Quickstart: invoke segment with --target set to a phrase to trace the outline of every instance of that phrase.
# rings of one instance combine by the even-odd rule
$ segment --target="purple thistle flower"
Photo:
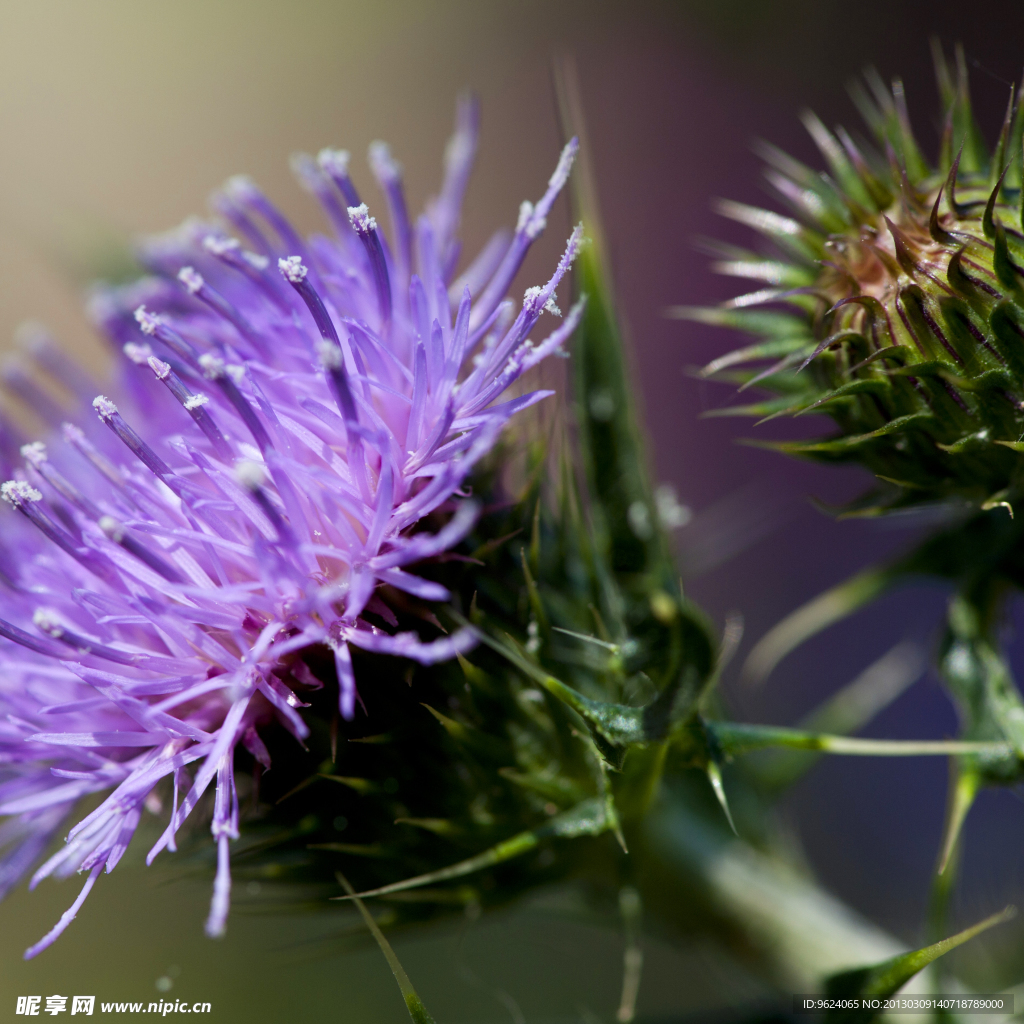
[[[430,641],[373,626],[366,614],[397,627],[396,617],[376,590],[382,583],[428,602],[449,598],[444,588],[409,571],[411,565],[452,548],[472,529],[477,509],[461,492],[469,474],[514,414],[551,393],[540,390],[499,401],[511,384],[546,356],[560,353],[582,315],[579,303],[541,344],[527,340],[545,308],[556,314],[555,291],[584,240],[577,226],[550,281],[527,292],[519,310],[505,295],[569,173],[577,144],[569,142],[540,202],[523,205],[515,235],[498,233],[454,284],[460,206],[477,143],[476,107],[461,104],[441,192],[414,225],[408,217],[399,167],[382,143],[371,146],[370,164],[385,196],[392,230],[387,238],[348,177],[348,154],[329,150],[292,161],[300,181],[321,203],[334,234],[302,239],[251,180],[234,177],[213,199],[213,208],[240,240],[198,220],[143,244],[142,256],[154,277],[93,296],[92,316],[124,356],[119,403],[96,393],[87,376],[37,331],[28,343],[29,358],[67,393],[80,424],[58,426],[67,413],[52,400],[33,402],[29,376],[21,393],[54,428],[48,443],[22,443],[14,427],[0,422],[0,457],[10,478],[0,491],[10,508],[0,534],[0,641],[3,651],[0,734],[0,897],[28,871],[81,797],[110,790],[104,801],[71,829],[65,845],[37,869],[30,882],[88,871],[83,892],[48,935],[24,954],[34,957],[67,927],[98,877],[122,858],[145,807],[159,811],[154,786],[169,777],[174,791],[168,825],[147,858],[175,845],[176,832],[211,785],[218,865],[207,933],[223,934],[230,900],[229,842],[238,836],[239,808],[232,767],[238,743],[269,767],[260,728],[276,720],[301,742],[308,733],[297,688],[322,685],[288,655],[322,643],[335,654],[341,716],[353,718],[359,697],[349,647],[431,663],[452,657],[475,643],[468,629]],[[455,513],[437,534],[411,531],[424,516],[439,510]]]

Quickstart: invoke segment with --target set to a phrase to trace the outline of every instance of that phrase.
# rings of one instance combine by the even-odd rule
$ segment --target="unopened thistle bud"
[[[853,94],[874,138],[875,148],[857,143],[840,127],[833,134],[810,112],[803,120],[830,170],[821,174],[771,147],[764,147],[769,183],[790,212],[788,216],[731,202],[721,203],[720,212],[753,228],[771,245],[772,254],[730,250],[716,266],[719,271],[760,283],[763,287],[714,309],[675,309],[675,316],[741,329],[758,337],[755,343],[714,360],[703,372],[708,376],[728,371],[734,380],[777,393],[778,398],[722,412],[767,418],[823,411],[832,417],[839,431],[824,439],[772,444],[781,450],[827,462],[858,462],[875,474],[880,486],[850,509],[867,515],[929,502],[954,500],[982,508],[1019,501],[1024,429],[1024,238],[1022,218],[1022,109],[1012,93],[995,149],[985,147],[971,111],[965,63],[960,53],[953,73],[937,48],[936,59],[944,127],[936,162],[927,160],[910,126],[900,80],[887,89],[874,72]]]

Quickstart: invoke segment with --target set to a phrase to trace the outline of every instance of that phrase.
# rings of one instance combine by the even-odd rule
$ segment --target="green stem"
[[[725,957],[737,956],[770,984],[789,992],[818,992],[824,978],[838,971],[889,958],[907,949],[900,941],[856,913],[775,854],[762,852],[708,819],[706,810],[685,790],[679,793],[668,786],[663,799],[645,823],[644,843],[636,843],[645,856],[637,875],[642,884],[644,901],[650,913],[669,927],[719,943]]]
[[[705,727],[725,755],[731,755],[757,749],[779,747],[826,752],[835,754],[869,756],[921,756],[977,754],[1007,755],[1013,750],[1008,743],[988,741],[924,740],[880,740],[834,735],[781,727],[740,724],[716,721],[705,723]]]

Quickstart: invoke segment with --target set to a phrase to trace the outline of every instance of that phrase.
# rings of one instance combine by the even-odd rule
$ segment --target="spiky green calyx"
[[[351,724],[337,719],[333,662],[329,650],[312,648],[296,656],[297,675],[312,682],[304,696],[311,733],[302,751],[283,732],[267,735],[274,770],[259,779],[233,873],[248,882],[276,882],[283,898],[315,900],[338,890],[339,869],[359,895],[383,899],[394,923],[411,923],[470,908],[500,905],[552,882],[581,877],[616,894],[632,875],[622,849],[633,846],[662,778],[670,748],[679,760],[704,764],[709,742],[699,723],[700,703],[714,683],[716,646],[709,624],[681,593],[659,508],[646,475],[643,440],[630,407],[623,353],[596,245],[580,254],[577,285],[591,300],[576,339],[576,384],[581,397],[602,395],[604,402],[580,401],[575,413],[579,450],[563,430],[501,446],[471,480],[484,512],[455,557],[419,568],[455,596],[452,607],[438,610],[446,626],[473,624],[482,643],[457,662],[415,666],[371,654],[357,655],[369,680],[360,714]],[[398,605],[399,630],[412,630],[434,611],[409,600]],[[530,420],[538,435],[552,430]]]
[[[959,51],[954,75],[937,46],[935,57],[945,125],[936,166],[926,160],[910,126],[899,79],[888,89],[874,72],[852,92],[878,149],[858,144],[840,127],[833,133],[809,112],[803,119],[830,170],[819,174],[772,147],[764,147],[768,182],[790,209],[791,217],[735,203],[721,203],[722,213],[757,230],[776,250],[771,256],[729,249],[715,269],[767,286],[712,309],[675,309],[674,315],[743,330],[759,340],[712,362],[703,372],[776,393],[770,400],[721,411],[764,418],[822,412],[831,416],[839,432],[819,440],[769,443],[769,447],[827,462],[859,462],[877,477],[880,486],[850,509],[865,515],[927,502],[957,500],[984,509],[1024,498],[1024,208],[1022,204],[1022,109],[1012,92],[997,146],[988,152],[971,111],[965,62]]]

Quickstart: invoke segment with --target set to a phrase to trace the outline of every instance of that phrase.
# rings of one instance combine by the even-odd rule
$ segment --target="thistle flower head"
[[[721,203],[720,212],[756,230],[772,249],[769,255],[723,248],[717,270],[763,285],[717,309],[679,309],[677,315],[747,331],[759,341],[713,361],[704,371],[776,392],[780,397],[724,412],[770,418],[785,414],[828,413],[838,426],[837,434],[820,440],[772,445],[786,451],[824,461],[858,461],[877,476],[880,487],[854,507],[866,513],[951,498],[984,509],[1021,498],[1020,454],[1024,423],[1024,228],[1021,211],[1023,113],[1013,90],[995,149],[985,147],[971,111],[965,61],[958,51],[955,73],[935,48],[944,127],[936,162],[928,161],[912,131],[900,79],[887,88],[874,72],[852,92],[873,136],[874,146],[859,143],[841,127],[831,132],[810,112],[803,120],[829,168],[822,174],[771,147],[764,147],[769,185],[790,211],[785,215],[732,202]],[[757,308],[768,305],[790,307],[787,312]]]
[[[468,477],[514,414],[550,394],[541,390],[502,398],[523,372],[566,343],[582,312],[577,305],[540,344],[528,340],[579,246],[578,229],[549,282],[512,316],[504,299],[537,232],[536,221],[488,246],[456,286],[459,208],[476,145],[476,108],[462,104],[440,194],[415,223],[408,219],[398,164],[378,145],[371,155],[393,229],[388,237],[355,191],[345,158],[333,150],[294,161],[301,181],[320,201],[333,233],[302,238],[252,180],[234,177],[211,199],[220,223],[192,222],[143,244],[140,255],[154,276],[124,288],[96,292],[90,311],[119,354],[122,382],[111,400],[74,363],[30,352],[68,396],[65,409],[20,391],[52,429],[44,444],[22,440],[4,423],[4,465],[0,616],[4,669],[0,690],[0,813],[4,816],[0,895],[30,868],[82,796],[108,792],[32,879],[89,872],[76,906],[27,956],[43,950],[66,927],[99,874],[120,860],[158,783],[170,780],[169,821],[147,858],[175,845],[175,835],[207,790],[214,792],[211,829],[218,848],[218,868],[207,932],[223,933],[230,897],[229,843],[239,835],[239,801],[234,776],[237,747],[268,768],[271,758],[260,732],[276,721],[300,744],[310,735],[301,694],[336,686],[340,717],[352,720],[368,681],[355,679],[352,648],[433,663],[467,650],[476,640],[469,628],[430,637],[400,631],[394,610],[449,598],[447,589],[410,568],[455,546],[473,526],[478,510],[462,491]],[[572,142],[537,209],[547,216],[576,150]],[[318,650],[316,676],[300,655]],[[432,533],[416,527],[429,515],[441,527]]]

